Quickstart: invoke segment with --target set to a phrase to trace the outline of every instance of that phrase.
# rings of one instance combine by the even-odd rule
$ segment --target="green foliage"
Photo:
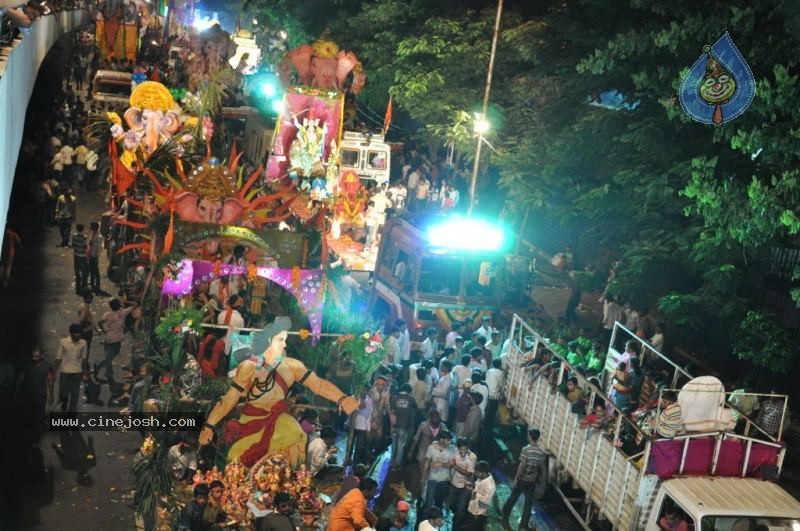
[[[784,0],[735,1],[724,5],[677,0],[668,4],[655,0],[630,0],[612,3],[595,0],[547,1],[543,3],[515,3],[504,10],[491,96],[499,117],[488,138],[497,152],[487,152],[486,161],[499,170],[499,184],[507,193],[511,211],[529,208],[539,222],[576,235],[577,253],[587,262],[621,258],[623,266],[611,291],[636,307],[659,307],[680,330],[679,341],[690,349],[711,349],[729,356],[731,330],[762,304],[769,247],[792,245],[800,227],[800,129],[800,85],[796,50],[800,44],[797,11]],[[419,0],[337,0],[335,13],[323,11],[327,19],[310,21],[305,27],[327,25],[341,45],[358,52],[370,77],[361,100],[383,109],[388,91],[400,109],[422,125],[419,131],[436,145],[455,146],[457,166],[466,167],[474,150],[470,119],[482,98],[496,3]],[[734,121],[715,128],[693,122],[681,110],[677,96],[680,80],[707,45],[713,43],[728,30],[756,77],[757,93],[749,109]],[[617,110],[588,105],[598,94],[617,90],[631,107]],[[707,337],[728,338],[709,346]],[[791,294],[800,301],[800,288]]]
[[[136,514],[142,516],[155,514],[156,508],[165,498],[169,500],[174,498],[176,482],[167,462],[168,444],[167,432],[154,432],[154,436],[163,444],[158,444],[154,453],[149,456],[137,455],[133,462],[131,469],[131,477],[136,487],[133,499]],[[172,502],[168,501],[163,505],[174,506]]]
[[[749,311],[745,318],[733,332],[733,349],[736,356],[740,359],[749,361],[758,366],[765,367],[777,373],[787,374],[794,365],[794,347],[786,331],[776,324],[772,319],[760,312]]]
[[[184,346],[187,335],[202,335],[202,323],[203,313],[200,309],[180,307],[166,311],[161,322],[156,326],[154,332],[165,352],[161,353],[151,353],[150,362],[165,372],[173,373],[184,365]]]
[[[353,362],[353,377],[352,375],[353,388],[356,392],[365,389],[375,372],[381,364],[384,354],[383,346],[378,342],[371,341],[368,332],[357,336],[350,335],[344,336],[334,344],[334,348],[337,350],[339,355],[347,354]]]

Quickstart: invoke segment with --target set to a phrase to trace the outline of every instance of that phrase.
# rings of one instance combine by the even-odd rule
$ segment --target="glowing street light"
[[[488,121],[483,113],[475,113],[475,118],[473,127],[475,132],[479,135],[484,135],[490,130],[491,126],[490,122]]]
[[[495,58],[503,6],[503,0],[498,0],[496,16],[491,45],[491,50],[488,67],[482,108],[479,118],[476,114],[476,119],[474,124],[474,128],[477,134],[477,143],[472,175],[469,192],[469,203],[467,213],[470,217],[474,208],[477,178],[480,161],[480,157],[484,133],[488,131],[489,124],[486,118],[491,88]]]

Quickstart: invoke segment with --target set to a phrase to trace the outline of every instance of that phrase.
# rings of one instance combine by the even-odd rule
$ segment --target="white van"
[[[130,104],[130,98],[132,87],[132,76],[130,72],[125,72],[106,70],[98,70],[93,81],[93,100],[101,104],[106,104],[116,107],[128,107]]]
[[[361,179],[376,181],[379,184],[389,181],[390,177],[391,149],[390,145],[384,141],[384,135],[344,131],[340,152],[340,173],[350,170],[355,171]]]

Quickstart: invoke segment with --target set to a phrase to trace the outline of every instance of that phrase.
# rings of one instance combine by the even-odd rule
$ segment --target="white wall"
[[[41,63],[54,43],[66,32],[86,25],[90,20],[87,10],[77,10],[57,13],[40,18],[33,23],[28,34],[18,41],[8,57],[0,61],[0,230],[0,244],[2,239],[9,207],[12,186],[23,134],[26,112]]]

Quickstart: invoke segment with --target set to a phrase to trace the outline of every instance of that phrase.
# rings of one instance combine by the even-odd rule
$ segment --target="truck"
[[[127,108],[130,104],[130,97],[132,89],[132,74],[128,72],[105,70],[98,70],[93,79],[93,92],[92,97],[96,102],[116,108]]]
[[[374,317],[384,316],[392,322],[399,317],[405,320],[412,335],[412,341],[424,340],[423,331],[433,325],[441,330],[450,330],[455,322],[463,322],[469,317],[476,319],[500,311],[505,293],[505,246],[503,233],[494,224],[477,222],[456,217],[440,218],[415,217],[408,214],[388,219],[383,228],[368,305]]]
[[[514,314],[509,336],[503,388],[509,410],[528,425],[541,431],[540,446],[548,453],[547,480],[583,529],[606,529],[630,531],[660,531],[665,518],[684,519],[689,530],[705,531],[776,530],[789,531],[800,530],[800,502],[775,483],[764,479],[778,477],[787,450],[781,439],[785,418],[781,416],[780,426],[776,433],[769,433],[722,397],[720,407],[733,410],[743,421],[743,434],[725,430],[689,432],[669,438],[657,436],[657,429],[648,434],[627,414],[617,408],[603,389],[608,385],[584,377],[550,341],[519,316]],[[611,422],[605,430],[580,428],[581,417],[557,387],[570,375],[578,378],[580,387],[588,393],[587,404],[603,403],[611,412]],[[538,377],[525,366],[527,358],[543,349],[552,353],[551,377]],[[615,340],[639,340],[642,354],[657,362],[668,360],[664,355],[617,323],[612,335]],[[692,376],[671,361],[662,367],[672,371],[673,387]],[[757,395],[781,404],[785,416],[787,401],[786,395]],[[661,391],[656,391],[657,404],[661,402]]]
[[[378,134],[344,131],[340,149],[340,172],[355,171],[363,181],[375,181],[378,185],[389,181],[390,177],[391,151],[391,146],[383,140],[385,136]]]

